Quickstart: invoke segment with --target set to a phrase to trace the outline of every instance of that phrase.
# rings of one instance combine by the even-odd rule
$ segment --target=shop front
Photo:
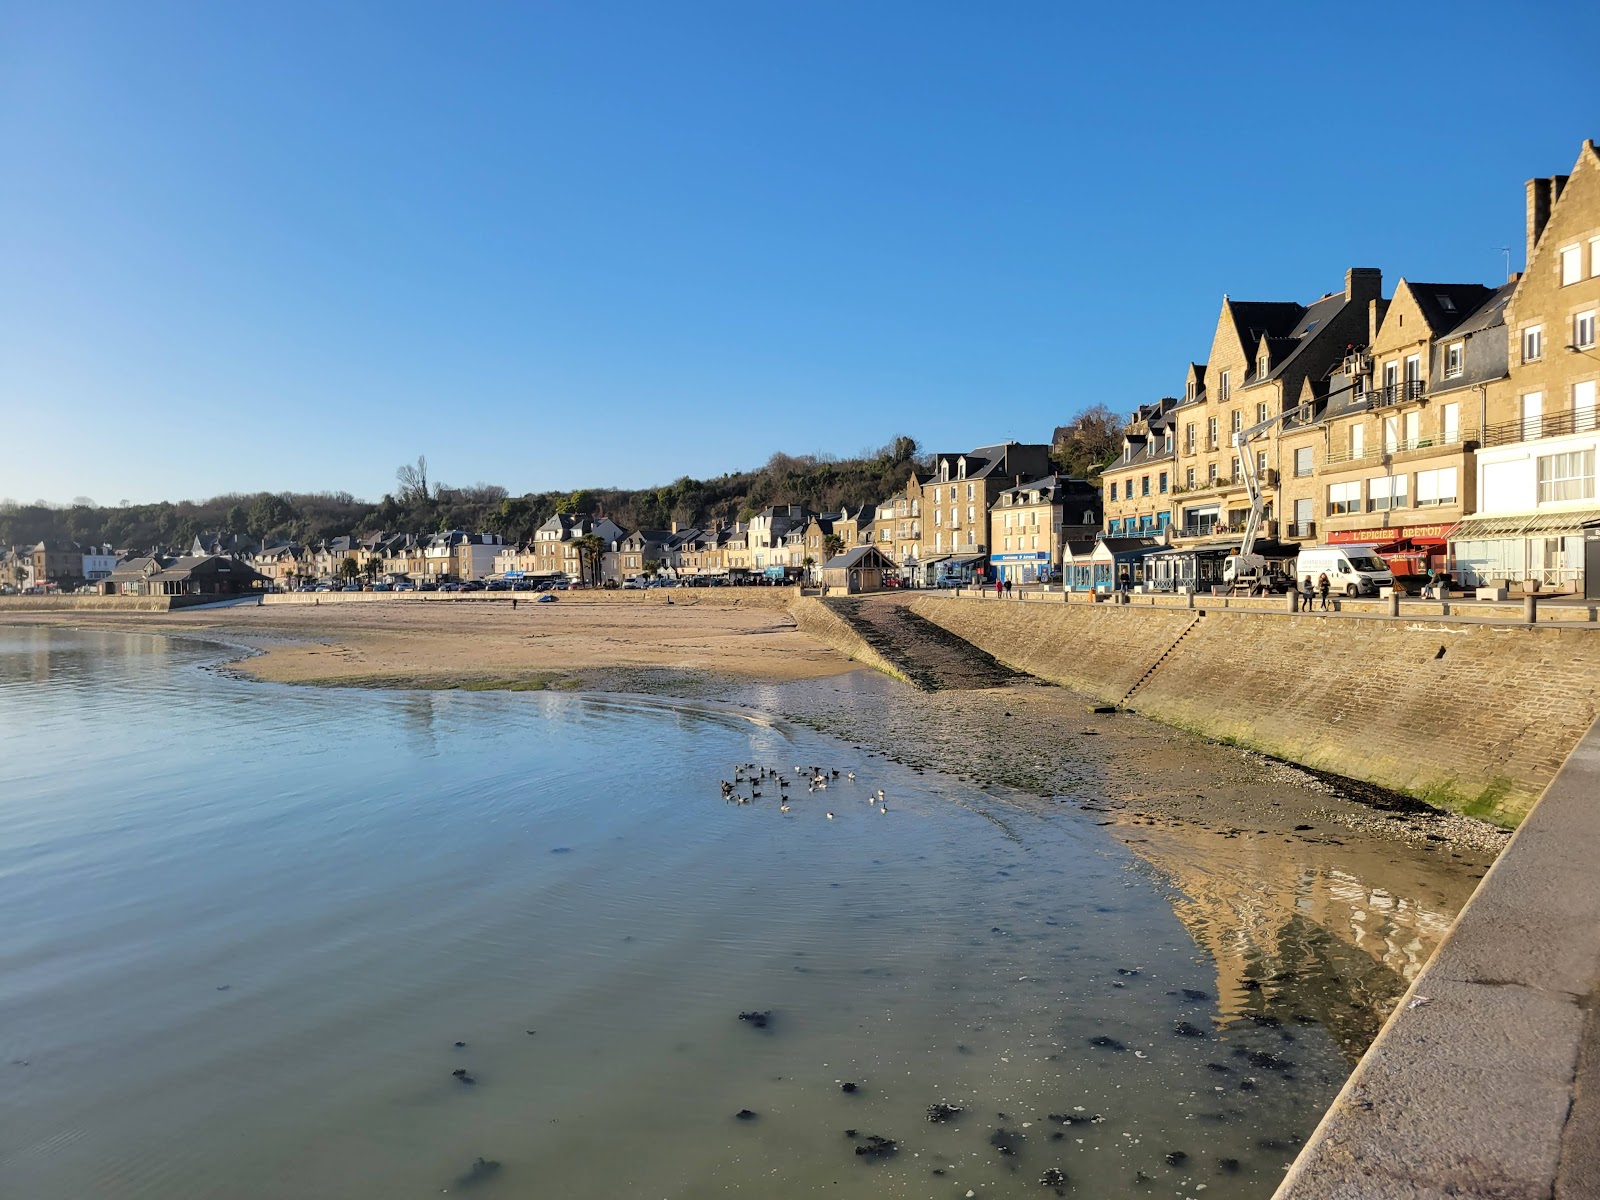
[[[1508,584],[1535,583],[1541,591],[1573,592],[1582,595],[1594,588],[1587,584],[1586,561],[1588,532],[1600,521],[1600,508],[1524,515],[1466,517],[1448,532],[1450,574],[1463,587],[1478,587],[1502,580]]]
[[[1018,585],[1047,582],[1052,578],[1049,553],[1043,551],[994,554],[990,556],[995,578]]]
[[[1331,531],[1326,540],[1329,545],[1354,544],[1371,546],[1386,563],[1397,578],[1426,576],[1430,569],[1449,572],[1448,542],[1452,524],[1432,524]]]

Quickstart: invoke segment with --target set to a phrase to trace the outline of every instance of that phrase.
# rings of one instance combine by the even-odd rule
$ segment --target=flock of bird
[[[790,813],[790,778],[778,769],[751,763],[742,763],[735,766],[733,781],[721,780],[720,787],[723,801],[737,805],[749,804],[761,798],[763,786],[775,788],[779,803],[779,812]],[[794,766],[793,773],[804,778],[807,795],[826,791],[831,781],[836,787],[857,782],[853,771],[841,773],[839,769]],[[875,791],[869,789],[864,798],[869,806],[875,806],[882,815],[888,813],[885,792],[880,788]],[[828,820],[835,819],[834,811],[825,811]]]

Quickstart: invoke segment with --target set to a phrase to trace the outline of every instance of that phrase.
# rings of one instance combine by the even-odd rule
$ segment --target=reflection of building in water
[[[1426,962],[1452,922],[1453,915],[1381,888],[1367,885],[1350,872],[1324,863],[1306,865],[1290,848],[1240,841],[1218,846],[1216,835],[1194,830],[1194,842],[1185,841],[1186,829],[1146,829],[1128,845],[1181,891],[1169,897],[1176,915],[1215,962],[1221,1016],[1226,1024],[1266,1015],[1314,1017],[1330,1030],[1352,1057],[1362,1053],[1402,992]]]

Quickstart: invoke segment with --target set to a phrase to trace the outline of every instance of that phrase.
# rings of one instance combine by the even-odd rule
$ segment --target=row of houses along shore
[[[1119,455],[1091,480],[1056,473],[1049,445],[1009,442],[929,456],[896,494],[863,506],[825,513],[785,504],[723,526],[627,530],[603,515],[554,515],[525,543],[511,545],[493,533],[381,534],[249,547],[231,537],[197,538],[186,554],[117,556],[106,547],[79,548],[46,543],[8,555],[0,579],[44,587],[83,584],[112,593],[320,586],[428,587],[568,580],[615,587],[641,580],[820,583],[856,592],[894,583],[924,588],[974,582],[1057,583],[1078,591],[1131,583],[1154,591],[1217,587],[1252,511],[1250,476],[1258,484],[1259,552],[1284,562],[1307,545],[1370,545],[1402,579],[1441,571],[1462,589],[1495,584],[1600,597],[1600,508],[1595,491],[1600,377],[1600,153],[1590,139],[1570,173],[1526,182],[1526,268],[1503,283],[1396,281],[1386,296],[1381,269],[1351,267],[1340,288],[1308,302],[1223,299],[1208,354],[1184,370],[1180,394],[1133,405]]]

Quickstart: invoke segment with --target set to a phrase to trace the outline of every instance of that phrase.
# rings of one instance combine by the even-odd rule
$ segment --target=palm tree
[[[368,558],[363,568],[364,573],[369,584],[375,584],[378,577],[382,572],[382,561],[374,555]]]
[[[578,553],[580,569],[580,582],[589,582],[597,586],[600,584],[601,562],[605,549],[605,540],[591,532],[574,539],[573,544]]]
[[[835,557],[844,552],[845,546],[843,539],[836,534],[831,533],[824,535],[822,545],[824,553],[824,561]]]
[[[348,583],[354,583],[361,573],[359,565],[354,557],[345,557],[339,565],[339,575]]]

